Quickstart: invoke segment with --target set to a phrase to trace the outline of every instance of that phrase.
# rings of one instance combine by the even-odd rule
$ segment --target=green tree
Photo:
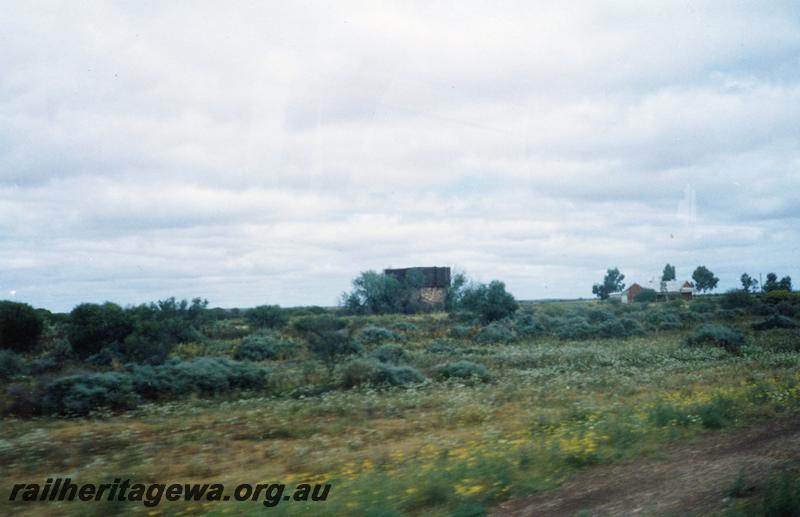
[[[513,315],[518,308],[518,304],[514,297],[506,291],[504,282],[493,280],[488,285],[479,283],[470,285],[463,289],[458,302],[456,308],[473,314],[484,323],[495,321]]]
[[[122,343],[133,330],[133,322],[130,314],[114,303],[107,302],[103,304],[84,303],[77,306],[71,311],[68,329],[68,338],[75,353],[81,357],[87,357],[99,352],[104,348],[115,346]]]
[[[353,340],[350,332],[347,327],[347,320],[327,315],[309,316],[298,319],[294,323],[294,328],[303,335],[307,342],[309,351],[326,366],[329,379],[331,379],[337,362],[344,357],[362,352],[363,348],[360,344]]]
[[[35,345],[44,328],[41,316],[34,308],[27,304],[10,301],[0,301],[0,349],[10,349],[22,352],[27,351]]]
[[[280,328],[286,325],[288,321],[288,316],[284,310],[278,305],[261,305],[248,310],[245,314],[245,318],[251,326],[259,328]]]
[[[371,270],[361,273],[353,282],[353,290],[348,293],[343,293],[340,304],[346,313],[353,314],[372,314],[413,313],[422,311],[426,308],[419,299],[419,289],[423,286],[424,280],[420,272],[411,272],[402,282],[393,276]]]
[[[704,292],[710,291],[716,288],[719,280],[706,266],[702,265],[696,268],[692,275],[692,279],[694,280],[695,286],[699,291]]]
[[[756,292],[758,285],[758,280],[754,279],[747,273],[743,273],[740,278],[741,285],[743,290],[747,293]]]
[[[625,286],[624,281],[625,275],[620,273],[619,269],[615,267],[616,268],[608,269],[602,284],[594,284],[592,288],[592,293],[602,300],[608,299],[610,294],[624,290]]]
[[[766,292],[774,291],[779,289],[777,275],[771,272],[766,275],[766,280],[763,285],[763,290]]]
[[[676,273],[675,266],[667,263],[664,268],[661,280],[665,282],[667,281],[671,281],[676,279]]]
[[[778,290],[782,290],[791,291],[792,289],[791,280],[790,276],[786,276],[778,280],[776,273],[768,273],[767,278],[763,285],[764,291],[769,292]]]

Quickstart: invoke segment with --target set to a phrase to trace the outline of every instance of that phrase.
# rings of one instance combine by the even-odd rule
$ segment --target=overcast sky
[[[629,281],[649,281],[669,261],[683,280],[701,263],[720,276],[720,290],[736,285],[741,272],[790,274],[800,284],[800,8],[795,1],[643,2],[318,2],[4,2],[0,36],[0,297],[64,311],[83,301],[137,303],[168,297],[208,297],[212,306],[334,304],[359,271],[416,265],[453,266],[482,281],[500,278],[517,298],[588,297],[607,267],[618,266]]]

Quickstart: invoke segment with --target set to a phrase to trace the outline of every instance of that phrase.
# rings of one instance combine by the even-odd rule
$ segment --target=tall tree
[[[592,293],[602,300],[607,299],[611,293],[622,291],[625,287],[624,281],[625,275],[620,273],[619,269],[616,267],[612,269],[608,269],[602,284],[594,284],[592,288]]]
[[[664,268],[662,275],[662,281],[666,282],[667,281],[671,281],[676,279],[676,275],[675,266],[667,263]]]
[[[743,290],[748,293],[756,291],[758,286],[758,280],[754,279],[747,273],[743,273],[740,278]]]
[[[692,275],[696,288],[702,292],[710,291],[716,288],[719,280],[706,266],[702,265],[696,268]]]
[[[779,289],[789,291],[793,290],[792,289],[791,280],[790,276],[784,276],[778,283],[778,285]]]
[[[764,291],[768,292],[780,289],[778,282],[777,276],[774,272],[767,273],[766,280],[762,286]]]

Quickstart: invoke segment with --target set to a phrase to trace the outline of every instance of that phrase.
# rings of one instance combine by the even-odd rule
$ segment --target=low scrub
[[[791,329],[800,328],[800,321],[781,315],[774,315],[761,322],[752,323],[753,330],[761,331],[778,328],[785,329]]]
[[[377,360],[382,363],[395,364],[395,365],[408,363],[410,359],[410,354],[400,345],[392,343],[382,345],[373,351],[371,355]]]
[[[371,359],[359,358],[344,364],[341,368],[341,386],[347,389],[366,385],[404,387],[419,384],[425,381],[425,377],[417,370],[409,366],[399,366],[381,362]]]
[[[706,346],[714,346],[722,348],[731,353],[736,354],[740,353],[741,348],[746,344],[746,340],[743,334],[739,331],[723,325],[713,324],[704,324],[695,330],[686,340],[686,345],[691,347]]]
[[[434,368],[435,377],[441,380],[455,379],[470,380],[478,380],[482,382],[487,382],[492,378],[484,365],[469,361],[463,360],[439,365]]]
[[[240,361],[255,361],[287,359],[295,355],[297,348],[293,344],[282,339],[278,336],[274,334],[255,334],[244,338],[234,353],[233,358]]]
[[[393,341],[399,341],[404,338],[401,334],[380,326],[369,325],[362,329],[359,335],[359,339],[362,343],[369,344],[378,344]]]

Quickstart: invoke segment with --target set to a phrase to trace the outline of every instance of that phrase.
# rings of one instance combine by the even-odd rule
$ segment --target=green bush
[[[19,375],[24,375],[27,370],[25,363],[21,357],[11,350],[4,350],[0,349],[0,381],[5,381]]]
[[[350,360],[340,368],[341,386],[347,389],[365,385],[403,387],[422,383],[426,378],[417,370],[408,366],[396,366],[371,359],[360,359]]]
[[[268,385],[270,370],[247,363],[243,363],[221,358],[202,357],[191,361],[182,361],[172,360],[162,365],[155,366],[131,364],[128,368],[136,392],[145,398],[153,400],[176,397],[194,393],[205,396],[240,390],[264,390]]]
[[[781,289],[768,292],[761,295],[761,300],[766,303],[775,304],[785,301],[792,303],[796,303],[800,301],[800,293],[797,293]]]
[[[752,323],[752,327],[754,330],[761,331],[778,328],[783,328],[787,329],[800,328],[800,321],[781,315],[774,315],[761,322]]]
[[[371,325],[368,325],[361,330],[359,337],[360,341],[366,344],[377,344],[389,341],[398,341],[404,339],[402,335],[383,327]]]
[[[246,321],[252,326],[256,328],[265,328],[276,329],[284,327],[288,322],[288,314],[278,305],[262,305],[253,308],[246,311],[245,316]]]
[[[381,363],[374,372],[371,379],[371,383],[379,386],[383,385],[388,386],[403,387],[420,384],[425,381],[424,375],[414,368],[406,365],[397,366]]]
[[[133,323],[129,314],[118,305],[107,301],[103,305],[88,303],[80,304],[71,311],[68,329],[68,338],[75,353],[82,359],[98,353],[104,348],[116,346],[122,343],[133,330]]]
[[[27,368],[30,374],[35,375],[56,371],[60,369],[59,363],[53,357],[45,357],[31,360],[27,366]]]
[[[476,341],[483,343],[489,343],[493,344],[498,343],[506,343],[515,340],[517,336],[513,330],[503,323],[495,321],[481,328],[476,337]]]
[[[456,305],[456,309],[465,310],[475,315],[484,323],[488,323],[512,316],[518,310],[518,304],[514,297],[505,290],[505,283],[495,280],[487,284],[475,284],[464,289]]]
[[[741,289],[732,289],[724,293],[720,301],[720,306],[725,309],[749,308],[753,303],[753,299],[749,292]]]
[[[41,316],[34,308],[27,304],[9,301],[0,301],[0,349],[9,349],[21,352],[29,351],[36,343],[43,330],[43,322]]]
[[[283,340],[279,336],[272,334],[255,334],[244,338],[234,353],[233,357],[237,360],[256,361],[286,359],[295,355],[296,348],[293,344]]]
[[[438,339],[433,341],[427,346],[426,350],[428,353],[437,354],[453,353],[455,350],[455,348],[451,342],[445,339]]]
[[[464,360],[435,366],[434,371],[435,377],[442,380],[453,379],[475,379],[484,382],[489,381],[491,377],[488,371],[484,365]]]
[[[513,320],[513,328],[517,335],[524,337],[531,337],[543,335],[545,331],[544,326],[529,312],[518,311]]]
[[[385,344],[374,350],[371,355],[377,360],[382,363],[396,364],[404,364],[409,362],[410,358],[410,354],[400,345],[392,343]]]
[[[686,340],[686,345],[691,347],[704,346],[714,346],[722,348],[731,353],[739,354],[742,346],[746,345],[745,337],[739,331],[723,325],[713,324],[704,324],[697,328]]]
[[[702,299],[695,299],[690,303],[689,307],[690,311],[698,313],[709,314],[715,312],[717,308],[717,304],[713,300]]]
[[[455,325],[449,330],[449,335],[454,338],[464,339],[470,337],[472,333],[472,327],[465,325]]]
[[[796,517],[800,516],[800,478],[797,474],[787,470],[782,470],[779,476],[772,476],[764,485],[763,502],[759,514],[770,517]]]
[[[57,414],[71,416],[84,416],[97,409],[109,409],[115,411],[125,410],[134,408],[140,401],[139,396],[135,393],[131,377],[125,373],[109,372],[67,376],[57,379],[45,386],[44,393],[43,408],[46,414]]]

